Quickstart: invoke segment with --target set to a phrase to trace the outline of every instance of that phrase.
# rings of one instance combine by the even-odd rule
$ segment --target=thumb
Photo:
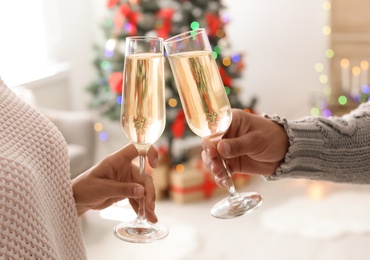
[[[220,140],[218,144],[217,145],[217,149],[221,157],[228,159],[228,158],[232,158],[247,154],[247,148],[248,146],[246,142],[245,138],[239,137],[240,138],[224,139]]]

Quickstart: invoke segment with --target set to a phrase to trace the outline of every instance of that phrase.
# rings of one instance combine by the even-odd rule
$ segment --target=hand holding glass
[[[138,150],[139,154],[140,168],[140,174],[145,174],[146,158],[147,151],[151,145],[155,143],[163,133],[165,126],[165,118],[164,71],[163,38],[138,36],[136,37],[127,37],[126,41],[125,62],[123,76],[121,115],[121,124],[126,135],[134,144]],[[146,243],[161,239],[168,235],[168,230],[166,226],[159,224],[153,224],[147,221],[145,214],[145,198],[139,201],[138,217],[134,223],[122,223],[117,225],[114,229],[114,234],[119,238],[127,242],[140,243]]]
[[[180,34],[164,41],[164,45],[168,55],[169,60],[186,118],[188,124],[191,130],[197,135],[215,142],[220,140],[230,125],[232,120],[231,107],[215,60],[212,54],[212,49],[205,30],[201,29]],[[250,212],[259,207],[262,202],[262,197],[258,194],[253,192],[247,193],[237,193],[234,186],[229,168],[223,159],[221,158],[225,167],[227,188],[231,196],[220,201],[211,209],[211,213],[214,217],[226,219],[245,215]]]

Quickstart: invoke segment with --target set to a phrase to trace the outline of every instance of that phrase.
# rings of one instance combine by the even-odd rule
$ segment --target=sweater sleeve
[[[275,122],[284,126],[289,138],[290,146],[284,161],[273,175],[267,177],[266,180],[276,180],[286,178],[300,178],[338,182],[366,184],[370,183],[370,102],[361,104],[356,110],[341,117],[322,118],[324,117],[307,117],[297,121],[290,121],[284,118],[277,116],[265,116]]]

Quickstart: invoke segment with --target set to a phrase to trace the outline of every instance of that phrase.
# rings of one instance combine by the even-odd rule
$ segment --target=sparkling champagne
[[[132,142],[142,145],[153,144],[159,139],[165,128],[165,102],[164,98],[163,63],[163,55],[148,53],[142,53],[140,54],[126,55],[123,84],[123,94],[126,98],[122,99],[121,123],[125,133]]]
[[[216,139],[222,136],[228,128],[231,122],[232,118],[230,103],[226,94],[222,80],[219,74],[218,67],[210,51],[195,51],[191,52],[186,52],[171,54],[168,58],[173,69],[173,73],[186,117],[188,125],[195,134],[201,137],[208,137],[212,139]]]

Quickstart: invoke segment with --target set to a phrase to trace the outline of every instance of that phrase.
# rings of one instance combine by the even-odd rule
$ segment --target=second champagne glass
[[[163,132],[165,127],[165,117],[164,70],[163,39],[156,37],[135,36],[126,38],[125,62],[123,76],[121,116],[121,120],[122,127],[129,140],[134,143],[139,153],[140,169],[140,174],[146,174],[145,172],[147,149],[159,139]],[[167,227],[161,224],[153,224],[147,221],[145,213],[145,198],[139,201],[138,217],[134,223],[122,223],[117,225],[114,229],[114,234],[119,238],[127,242],[140,243],[146,243],[161,239],[168,235],[168,231]]]
[[[169,60],[186,118],[188,124],[191,130],[197,135],[215,142],[220,140],[230,125],[232,120],[231,107],[221,78],[219,72],[217,64],[212,54],[211,46],[205,29],[199,29],[180,34],[166,40],[164,44]],[[214,217],[226,219],[245,215],[258,207],[262,202],[262,197],[258,194],[253,192],[245,193],[237,193],[235,189],[229,168],[223,159],[221,158],[225,168],[227,186],[230,196],[220,201],[211,209],[211,213]]]

